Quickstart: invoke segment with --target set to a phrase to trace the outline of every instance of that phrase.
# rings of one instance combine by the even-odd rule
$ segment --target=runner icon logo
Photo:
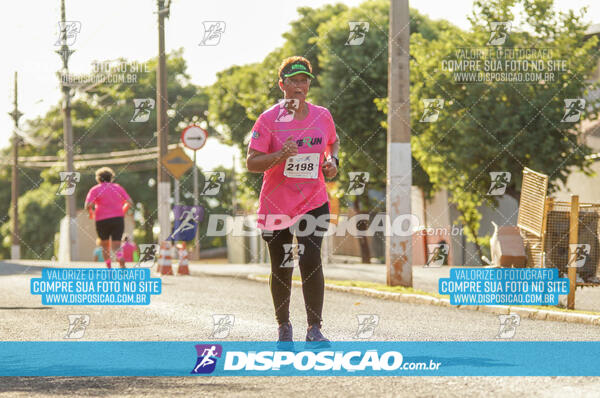
[[[353,22],[348,22],[349,26],[349,35],[345,45],[356,46],[360,45],[365,41],[366,34],[369,30],[369,22],[359,21],[351,21]]]
[[[379,316],[375,314],[357,314],[358,326],[357,331],[354,337],[356,339],[367,339],[373,336],[375,329],[378,325],[379,321]]]
[[[80,172],[59,172],[61,182],[57,191],[56,195],[70,196],[74,193],[76,185],[80,180]]]
[[[221,185],[225,179],[225,172],[210,172],[204,174],[205,178],[204,186],[202,191],[201,191],[200,195],[211,196],[217,195],[220,191]]]
[[[86,314],[73,314],[68,316],[69,322],[69,326],[65,339],[78,339],[83,337],[86,329],[89,324],[90,320],[90,316]]]
[[[296,262],[294,256],[296,251],[298,255],[302,255],[304,252],[304,244],[283,244],[284,252],[284,258],[280,268],[293,268]]]
[[[152,267],[156,260],[157,253],[159,246],[158,244],[140,244],[140,254],[138,263],[134,266],[139,267]]]
[[[170,235],[169,240],[186,241],[193,240],[196,231],[196,227],[203,217],[203,208],[200,206],[192,206],[176,205],[174,208],[175,220],[173,233]]]
[[[213,331],[210,336],[212,338],[222,339],[227,337],[230,333],[234,325],[235,319],[234,314],[213,314]]]
[[[134,113],[130,122],[144,122],[148,121],[151,113],[155,106],[155,100],[151,98],[144,98],[140,99],[134,99]]]
[[[511,172],[489,172],[491,180],[490,187],[486,195],[497,196],[504,195],[506,189],[511,179]]]
[[[508,37],[511,29],[511,22],[491,22],[490,33],[490,38],[487,43],[487,45],[496,46],[503,45]]]
[[[215,370],[217,362],[217,358],[221,358],[222,354],[222,346],[218,344],[210,345],[204,344],[195,345],[197,352],[198,358],[195,366],[191,373],[192,374],[207,374],[211,373]]]
[[[584,110],[586,102],[586,100],[581,98],[577,98],[573,99],[564,99],[566,111],[560,122],[577,122],[580,120],[581,114]]]
[[[279,112],[275,122],[290,122],[294,120],[294,116],[295,112],[299,109],[299,99],[282,99],[279,103]]]
[[[59,21],[58,24],[59,28],[58,37],[57,41],[55,42],[55,46],[61,46],[65,44],[69,46],[73,45],[75,43],[77,36],[81,31],[81,21]]]
[[[220,43],[221,37],[225,31],[225,26],[226,26],[224,21],[204,21],[202,22],[204,29],[204,35],[202,41],[198,44],[201,46],[215,46]]]
[[[586,261],[590,254],[591,246],[590,244],[569,244],[570,252],[570,256],[568,264],[569,267],[573,267],[580,268],[585,265]]]
[[[520,315],[516,314],[510,314],[506,315],[498,315],[500,322],[500,328],[496,338],[505,339],[513,338],[516,332],[516,328],[520,325]]]
[[[423,99],[424,107],[423,114],[419,122],[427,123],[436,122],[440,113],[443,108],[444,104],[444,99]]]
[[[347,192],[348,195],[352,195],[354,196],[363,194],[366,184],[369,180],[370,174],[367,172],[360,171],[358,172],[349,172],[349,177],[350,183]]]
[[[445,243],[439,243],[435,244],[427,244],[428,250],[428,258],[427,262],[425,266],[428,267],[440,267],[445,264],[447,264],[449,245]]]

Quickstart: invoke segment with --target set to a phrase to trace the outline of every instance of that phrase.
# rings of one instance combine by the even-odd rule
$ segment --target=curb
[[[450,300],[445,298],[440,298],[419,294],[384,292],[369,288],[351,287],[334,285],[325,283],[325,289],[341,292],[357,294],[377,298],[397,301],[405,303],[434,305],[446,307],[451,307],[462,310],[480,311],[489,313],[506,315],[511,314],[517,314],[524,318],[538,320],[552,321],[593,325],[600,325],[600,316],[596,315],[592,315],[545,310],[531,308],[494,305],[484,306],[455,306],[450,304]],[[268,278],[261,277],[254,275],[246,275],[247,279],[259,282],[268,282]],[[292,284],[296,286],[302,286],[301,282],[293,280]]]

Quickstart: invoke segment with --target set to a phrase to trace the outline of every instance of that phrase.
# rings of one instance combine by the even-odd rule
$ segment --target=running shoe
[[[277,348],[281,350],[289,350],[294,348],[293,337],[293,331],[291,323],[289,322],[282,324],[278,327],[278,334],[279,336],[277,344]]]
[[[311,346],[316,348],[331,347],[330,340],[324,337],[320,330],[321,326],[319,323],[315,323],[308,328],[306,338],[306,342],[310,343],[310,347]]]
[[[293,341],[293,331],[291,323],[288,321],[287,323],[281,324],[278,328],[278,333],[279,337],[278,341],[282,342],[287,341]]]

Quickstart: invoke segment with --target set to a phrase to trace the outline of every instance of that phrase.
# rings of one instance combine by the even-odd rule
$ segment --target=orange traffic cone
[[[162,241],[161,244],[159,257],[158,262],[158,272],[162,275],[173,275],[172,267],[171,250],[171,243],[168,241]]]
[[[179,261],[177,270],[177,274],[180,275],[190,275],[189,268],[189,263],[188,254],[189,254],[186,248],[186,244],[187,243],[183,242],[177,245],[178,251]]]

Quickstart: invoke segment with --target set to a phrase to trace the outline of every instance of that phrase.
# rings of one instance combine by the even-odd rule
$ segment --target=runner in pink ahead
[[[86,204],[92,203],[95,205],[94,218],[97,221],[115,217],[124,217],[123,206],[124,202],[132,200],[123,187],[116,183],[108,182],[101,182],[90,189],[86,198]]]
[[[94,216],[97,234],[101,241],[101,245],[103,250],[103,257],[108,268],[111,268],[111,255],[110,246],[112,246],[112,250],[116,251],[119,247],[124,229],[124,212],[123,208],[126,203],[133,207],[133,202],[128,194],[120,185],[113,182],[114,176],[113,170],[107,167],[102,167],[96,171],[96,180],[98,184],[91,188],[87,195],[85,202],[85,208]],[[121,262],[121,268],[125,267],[124,262]]]
[[[278,327],[278,344],[285,349],[293,348],[293,336],[289,313],[292,277],[294,265],[294,250],[299,254],[298,264],[302,278],[302,285],[308,325],[306,341],[328,346],[330,341],[321,334],[322,311],[324,298],[324,280],[321,259],[321,246],[324,233],[328,228],[329,206],[324,177],[335,178],[339,164],[337,157],[339,145],[334,122],[330,113],[326,108],[305,102],[313,74],[310,62],[302,57],[291,57],[284,60],[279,69],[279,86],[284,94],[284,99],[261,114],[252,129],[246,165],[250,172],[264,173],[258,208],[258,227],[263,229],[262,236],[268,245],[271,262],[270,286]],[[298,244],[296,248],[292,242],[295,234]]]

